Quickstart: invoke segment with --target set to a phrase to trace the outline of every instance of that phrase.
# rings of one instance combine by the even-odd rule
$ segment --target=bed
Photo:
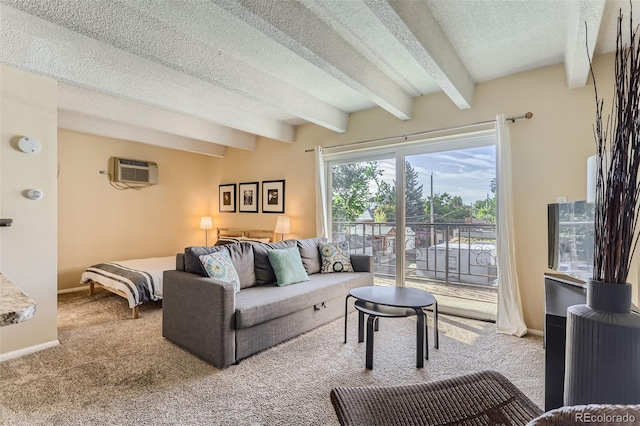
[[[96,286],[126,298],[132,311],[132,319],[139,318],[138,306],[144,302],[162,300],[162,282],[164,270],[175,270],[175,256],[126,260],[95,264],[84,271],[81,277],[81,284],[88,284],[90,289],[90,295],[94,295]]]
[[[162,280],[164,271],[175,269],[176,256],[162,257],[117,261],[95,264],[85,270],[81,277],[81,284],[89,284],[90,295],[94,295],[96,286],[104,289],[127,299],[129,306],[132,310],[132,319],[139,318],[138,306],[144,302],[162,300]],[[271,230],[247,230],[227,228],[218,228],[216,245],[229,244],[241,241],[271,242],[275,233]]]
[[[242,241],[256,241],[265,243],[273,241],[274,234],[274,230],[247,230],[227,228],[217,228],[217,240],[215,245],[219,245],[232,243]]]

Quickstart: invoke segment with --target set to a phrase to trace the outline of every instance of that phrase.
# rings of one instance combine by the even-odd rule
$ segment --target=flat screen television
[[[583,201],[548,204],[548,267],[558,272],[572,276],[581,280],[586,281],[592,278],[593,266],[594,238],[594,204]]]

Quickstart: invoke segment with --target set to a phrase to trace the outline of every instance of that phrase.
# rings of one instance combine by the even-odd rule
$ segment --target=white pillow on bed
[[[236,293],[240,291],[240,281],[239,276],[233,264],[229,254],[226,250],[220,250],[220,251],[205,255],[198,256],[208,276],[223,282],[229,283],[234,285],[234,292]]]
[[[272,240],[268,237],[264,238],[258,238],[239,236],[237,237],[221,236],[214,245],[217,246],[229,244],[236,243],[243,241],[254,242],[268,243]]]
[[[253,237],[247,237],[241,236],[243,237],[234,237],[235,239],[240,240],[251,241],[255,241],[264,243],[268,243],[270,242],[270,238],[266,237],[267,238]]]

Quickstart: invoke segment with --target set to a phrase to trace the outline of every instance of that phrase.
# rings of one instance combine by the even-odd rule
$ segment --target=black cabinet
[[[545,353],[545,411],[563,406],[563,399],[565,364],[566,324],[568,306],[586,303],[586,283],[564,275],[545,274],[545,316],[544,331]]]

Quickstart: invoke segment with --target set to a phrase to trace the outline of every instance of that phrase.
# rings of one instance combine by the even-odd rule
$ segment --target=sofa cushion
[[[257,285],[261,285],[275,283],[277,280],[274,272],[268,258],[267,250],[272,249],[281,249],[285,248],[296,247],[296,240],[285,240],[285,241],[270,243],[257,243],[255,242],[247,243],[252,245],[253,249],[253,254],[255,269],[255,276]]]
[[[327,238],[322,237],[314,238],[299,240],[297,242],[298,249],[299,249],[303,264],[307,274],[320,273],[322,263],[319,250],[319,244],[327,242]]]
[[[319,249],[322,260],[321,273],[341,272],[353,272],[354,270],[350,261],[349,246],[347,242],[339,242],[335,243],[320,243]]]
[[[239,276],[234,266],[229,254],[226,250],[221,250],[210,254],[200,256],[200,260],[208,276],[227,283],[233,284],[235,293],[240,292],[240,281]]]
[[[242,329],[293,313],[336,298],[344,299],[352,288],[369,285],[373,285],[372,273],[365,273],[356,272],[340,274],[314,274],[309,276],[310,280],[305,282],[283,287],[279,287],[274,284],[270,285],[255,286],[241,291],[235,295],[236,311],[235,315],[236,329]]]
[[[206,272],[200,261],[200,256],[209,254],[218,251],[222,249],[222,247],[204,246],[193,246],[185,248],[185,255],[184,259],[185,265],[185,271],[191,273],[196,274],[202,276],[207,276]]]
[[[199,256],[210,254],[222,250],[224,250],[228,252],[240,279],[240,285],[241,289],[247,288],[256,285],[256,275],[254,270],[255,266],[254,260],[253,249],[251,243],[245,242],[238,243],[219,246],[199,246],[187,247],[185,250],[185,271],[202,276],[208,276],[200,261]]]
[[[308,281],[309,278],[303,266],[299,251],[297,247],[290,247],[290,248],[274,250],[271,249],[267,251],[269,260],[276,276],[278,286],[284,286],[298,283]]]

